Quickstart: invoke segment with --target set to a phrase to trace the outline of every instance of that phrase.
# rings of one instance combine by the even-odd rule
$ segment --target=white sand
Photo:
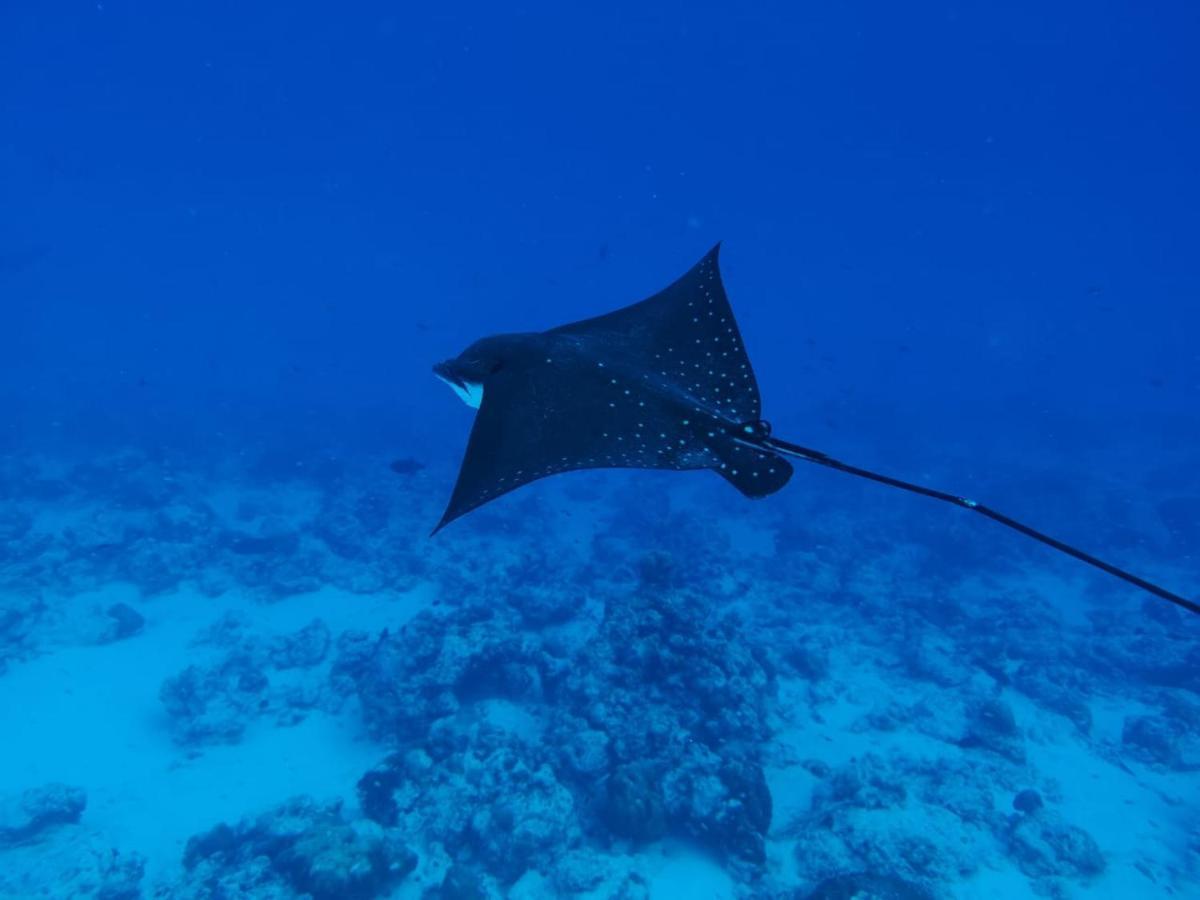
[[[428,587],[408,594],[359,596],[324,591],[271,605],[249,603],[229,595],[214,600],[187,590],[137,605],[147,617],[145,631],[131,639],[102,646],[67,647],[13,667],[0,681],[0,733],[8,736],[0,750],[0,792],[16,792],[54,780],[85,788],[89,799],[83,822],[113,846],[147,855],[147,881],[169,875],[179,864],[187,838],[222,821],[232,822],[298,794],[353,800],[355,782],[385,751],[362,738],[355,715],[332,717],[314,709],[302,723],[282,729],[269,720],[255,722],[237,745],[209,747],[193,758],[171,740],[158,692],[163,681],[189,664],[217,657],[219,648],[188,646],[197,632],[231,610],[245,617],[255,635],[292,632],[319,616],[336,632],[350,627],[369,630],[401,625],[431,599]],[[108,602],[133,599],[127,589],[114,588]]]

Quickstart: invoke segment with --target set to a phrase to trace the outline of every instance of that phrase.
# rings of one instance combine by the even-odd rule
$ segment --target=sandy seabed
[[[249,897],[928,898],[1200,896],[1200,631],[1180,614],[974,524],[946,524],[909,500],[848,509],[842,497],[808,489],[749,504],[707,476],[568,475],[512,496],[429,539],[451,472],[389,473],[385,461],[357,461],[300,478],[286,466],[183,474],[132,450],[93,462],[29,456],[0,464],[5,503],[0,526],[0,897]],[[1140,561],[1172,558],[1172,531],[1152,524]],[[1196,572],[1167,569],[1182,584]]]

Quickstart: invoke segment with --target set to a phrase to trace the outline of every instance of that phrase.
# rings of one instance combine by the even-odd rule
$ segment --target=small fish
[[[398,475],[409,476],[413,475],[421,471],[425,468],[424,464],[410,457],[394,459],[389,465],[390,470]]]

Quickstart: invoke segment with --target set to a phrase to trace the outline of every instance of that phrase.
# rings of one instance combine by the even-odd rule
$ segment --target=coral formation
[[[254,896],[307,896],[315,900],[365,900],[378,896],[412,872],[417,864],[417,855],[406,846],[401,836],[367,820],[347,820],[339,803],[320,804],[301,796],[280,807],[234,825],[221,824],[189,840],[183,858],[187,874],[176,895],[186,897],[238,896],[253,892]],[[283,893],[285,887],[296,893]]]
[[[0,797],[0,846],[34,840],[46,830],[56,825],[78,823],[87,805],[86,793],[82,789],[61,784],[48,784],[25,791],[18,797]]]
[[[983,561],[985,586],[940,557],[958,552],[956,541],[915,551],[884,536],[899,530],[884,514],[859,529],[872,561],[830,550],[813,522],[696,515],[666,495],[604,493],[585,477],[563,489],[604,513],[577,534],[556,534],[536,497],[520,498],[510,531],[494,516],[442,543],[419,544],[413,529],[437,509],[419,471],[396,483],[342,464],[299,475],[285,454],[231,483],[164,481],[158,462],[133,455],[73,467],[56,477],[24,471],[0,520],[0,684],[58,654],[156,665],[130,734],[170,755],[155,762],[162,789],[207,765],[234,784],[228,767],[244,753],[258,767],[238,784],[273,776],[272,792],[172,833],[171,850],[99,836],[111,824],[84,807],[111,804],[115,788],[67,788],[44,776],[0,804],[0,895],[74,894],[109,898],[338,897],[514,898],[659,896],[685,870],[725,897],[902,900],[989,895],[995,873],[1048,896],[1150,882],[1186,894],[1187,867],[1163,849],[1119,844],[1113,824],[1079,812],[1097,778],[1121,779],[1123,796],[1177,809],[1200,762],[1200,651],[1169,610],[1142,617],[1134,630],[1100,608],[1065,617],[1042,592],[1002,580],[1014,559]],[[294,736],[303,753],[344,741],[363,757],[292,801],[291,761],[275,761]],[[52,530],[33,512],[48,502],[76,510]],[[1099,768],[1074,776],[1073,759]]]

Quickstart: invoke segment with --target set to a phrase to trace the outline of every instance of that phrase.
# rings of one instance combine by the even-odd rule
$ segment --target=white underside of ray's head
[[[476,409],[480,407],[483,397],[483,385],[479,383],[465,382],[459,385],[439,375],[437,376],[445,383],[469,406]]]

